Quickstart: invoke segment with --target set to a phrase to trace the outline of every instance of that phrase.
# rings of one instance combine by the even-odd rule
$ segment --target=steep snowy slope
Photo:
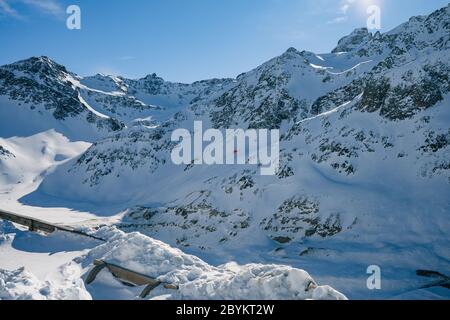
[[[22,136],[28,136],[52,129],[59,131],[73,139],[89,141],[95,140],[101,133],[105,134],[123,128],[123,124],[116,120],[95,111],[80,98],[79,90],[74,86],[75,79],[73,74],[69,73],[64,67],[55,63],[46,57],[33,58],[8,65],[2,66],[0,70],[0,133],[1,137]]]
[[[29,215],[52,222],[69,224],[91,219],[96,219],[97,216],[85,210],[83,212],[77,211],[71,211],[63,207],[48,209],[50,208],[43,208],[29,207],[18,202],[18,199],[34,191],[40,184],[47,174],[51,173],[58,166],[83,153],[90,145],[90,143],[78,141],[79,142],[72,142],[66,137],[52,129],[27,137],[22,137],[0,138],[0,208],[21,214]]]
[[[135,80],[111,76],[98,75],[81,79],[81,92],[82,97],[93,107],[103,113],[117,118],[126,123],[127,126],[141,125],[153,127],[169,119],[177,112],[186,108],[193,99],[200,99],[204,95],[209,96],[216,92],[221,92],[233,84],[233,80],[229,79],[215,79],[196,82],[191,84],[175,83],[168,82],[153,74],[144,78]]]

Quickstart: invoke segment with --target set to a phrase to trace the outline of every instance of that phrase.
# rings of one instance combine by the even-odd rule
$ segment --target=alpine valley
[[[341,39],[332,53],[320,54],[290,48],[285,53],[234,79],[211,79],[188,84],[167,82],[154,74],[138,80],[100,74],[90,77],[78,76],[47,57],[35,57],[0,67],[0,209],[6,210],[107,235],[112,241],[99,246],[26,234],[6,223],[0,224],[0,265],[5,279],[22,284],[25,277],[32,278],[42,296],[42,286],[48,286],[48,272],[34,262],[39,254],[53,272],[83,276],[93,258],[105,257],[156,276],[175,277],[186,285],[177,298],[252,298],[449,299],[450,251],[450,5],[427,16],[417,16],[387,33],[371,33],[364,27]],[[280,129],[280,169],[275,176],[262,176],[257,165],[174,165],[170,154],[176,143],[171,141],[172,131],[184,127],[194,133],[194,121],[202,121],[204,129]],[[133,294],[104,275],[103,289],[79,284],[76,298],[104,298],[106,293],[115,297],[132,298]],[[368,290],[366,268],[374,265],[381,268],[381,290]],[[71,244],[72,250],[53,249],[59,254],[48,256],[39,244],[46,241]],[[314,285],[308,294],[310,276],[302,269],[307,270],[313,278],[338,290]],[[22,249],[25,237],[38,237],[33,248]],[[49,292],[68,292],[61,279],[58,290]],[[153,268],[151,257],[165,260]],[[166,295],[162,288],[153,297]],[[9,262],[7,255],[21,257]]]

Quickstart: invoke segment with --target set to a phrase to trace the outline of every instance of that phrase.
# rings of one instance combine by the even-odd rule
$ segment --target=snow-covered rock
[[[43,281],[39,279],[34,275],[22,268],[16,270],[10,271],[0,269],[0,300],[88,300],[91,298],[89,294],[84,288],[82,280],[68,277],[65,281],[60,282],[54,281]],[[63,267],[67,270],[69,266]],[[65,275],[70,276],[70,274]]]
[[[179,286],[179,290],[154,291],[148,298],[156,298],[160,295],[171,294],[171,299],[223,299],[227,300],[240,299],[248,300],[263,299],[285,299],[292,300],[315,299],[325,299],[342,300],[347,298],[329,286],[319,286],[306,271],[282,265],[272,265],[256,264],[240,265],[233,263],[213,267],[195,256],[189,255],[162,242],[145,236],[139,233],[124,233],[120,231],[108,228],[100,229],[96,234],[108,239],[107,243],[91,250],[83,262],[88,263],[94,259],[99,259],[116,264],[155,278],[165,283],[171,283]]]

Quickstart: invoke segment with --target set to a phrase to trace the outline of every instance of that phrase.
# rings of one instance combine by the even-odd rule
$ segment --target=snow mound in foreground
[[[61,282],[43,281],[40,280],[31,273],[26,271],[23,267],[16,270],[10,271],[0,269],[0,300],[86,300],[90,299],[89,293],[85,291],[81,280],[68,281],[67,286],[61,286]]]
[[[96,235],[108,239],[108,242],[93,249],[88,253],[84,262],[89,264],[95,259],[100,259],[156,278],[163,282],[173,283],[179,285],[179,290],[164,292],[157,290],[149,298],[159,298],[154,294],[171,293],[170,299],[223,299],[227,300],[240,299],[252,300],[257,299],[288,299],[292,300],[303,299],[332,299],[343,300],[347,298],[329,286],[318,286],[309,274],[305,271],[287,266],[254,264],[242,265],[230,263],[216,267],[210,265],[195,256],[189,255],[164,243],[138,233],[125,233],[114,228],[103,228],[98,231]]]

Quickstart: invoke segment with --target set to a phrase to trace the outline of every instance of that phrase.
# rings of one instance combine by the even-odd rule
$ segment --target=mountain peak
[[[146,81],[157,82],[164,82],[164,79],[160,77],[155,73],[154,73],[146,75],[144,78],[141,78]]]
[[[300,51],[293,47],[291,47],[287,49],[280,57],[292,57],[298,55],[302,54],[301,53]]]
[[[59,65],[47,56],[34,56],[27,59],[23,60],[17,62],[17,64],[42,64],[54,66],[52,65]]]
[[[353,31],[353,32],[339,40],[338,43],[337,47],[331,52],[333,53],[342,52],[346,52],[351,51],[372,38],[372,34],[369,32],[367,28],[358,28]]]
[[[287,49],[286,53],[300,53],[296,48],[292,47],[291,47]]]
[[[43,73],[47,74],[52,73],[69,73],[64,66],[57,63],[48,57],[46,56],[35,56],[30,58],[16,62],[7,66],[11,67],[11,68],[29,72],[33,74]]]
[[[339,40],[337,47],[332,51],[333,53],[354,51],[364,45],[369,44],[371,40],[376,39],[388,38],[393,36],[404,35],[403,40],[399,39],[402,41],[408,38],[411,38],[413,43],[416,38],[418,33],[422,33],[434,41],[450,32],[450,4],[445,7],[439,9],[428,15],[422,16],[413,16],[406,22],[383,34],[378,31],[374,35],[366,28],[358,28],[348,35]],[[435,33],[436,37],[428,36]]]

